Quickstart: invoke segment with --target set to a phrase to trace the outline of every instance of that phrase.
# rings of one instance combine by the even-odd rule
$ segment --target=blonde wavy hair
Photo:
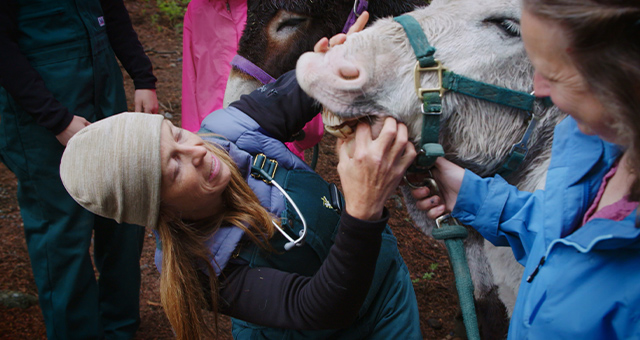
[[[179,212],[172,211],[170,207],[161,206],[157,229],[162,245],[163,256],[160,287],[161,301],[168,319],[178,339],[199,339],[204,336],[208,338],[215,337],[218,331],[217,317],[219,281],[210,262],[210,252],[204,243],[222,226],[235,226],[241,228],[252,241],[264,249],[272,251],[267,241],[273,236],[272,216],[262,207],[257,197],[245,181],[235,163],[226,151],[212,143],[206,142],[207,148],[219,159],[227,164],[231,171],[231,180],[222,195],[224,207],[218,215],[199,221],[185,221],[178,217]],[[216,320],[213,327],[205,322],[203,308],[211,307]],[[199,272],[204,265],[208,270],[208,284],[211,294],[206,294],[202,280],[203,276]]]

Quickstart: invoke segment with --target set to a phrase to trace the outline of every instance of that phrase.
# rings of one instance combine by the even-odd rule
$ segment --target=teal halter
[[[414,74],[416,93],[422,101],[423,124],[421,142],[421,148],[411,171],[425,172],[433,166],[437,157],[444,156],[444,151],[438,140],[440,125],[440,117],[442,110],[442,96],[448,90],[460,93],[465,95],[525,111],[529,119],[528,127],[522,139],[512,146],[509,156],[503,165],[500,174],[506,176],[515,170],[523,160],[528,152],[528,141],[537,122],[538,118],[533,115],[534,103],[537,99],[534,95],[497,86],[477,81],[457,74],[444,67],[440,61],[434,58],[436,49],[430,45],[420,25],[415,18],[409,15],[402,15],[393,19],[402,25],[417,58]],[[438,76],[438,87],[432,88],[421,88],[421,72],[436,72]],[[542,103],[548,106],[551,102],[547,99]]]

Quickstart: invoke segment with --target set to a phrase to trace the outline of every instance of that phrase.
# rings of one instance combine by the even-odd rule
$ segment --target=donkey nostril
[[[359,72],[357,68],[355,67],[349,66],[351,67],[341,67],[339,71],[339,75],[344,79],[346,80],[350,80],[357,79],[359,76]]]

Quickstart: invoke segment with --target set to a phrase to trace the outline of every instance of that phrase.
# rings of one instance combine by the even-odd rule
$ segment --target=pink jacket
[[[247,5],[246,0],[192,0],[188,5],[184,19],[183,36],[182,108],[182,127],[190,131],[199,131],[201,121],[210,113],[222,107],[223,99],[227,81],[231,67],[230,62],[237,51],[238,43],[245,25],[247,12]]]
[[[247,13],[247,0],[192,0],[189,4],[184,18],[183,37],[182,107],[182,127],[192,132],[199,131],[201,121],[210,113],[222,107],[227,81],[231,68],[230,62],[236,54],[239,40],[245,25]],[[304,157],[303,150],[310,148],[319,142],[322,137],[324,130],[320,114],[304,127],[306,139],[287,144],[290,150],[300,157]]]

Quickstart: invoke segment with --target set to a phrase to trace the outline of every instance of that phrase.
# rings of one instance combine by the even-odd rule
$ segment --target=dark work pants
[[[0,159],[18,177],[18,197],[31,263],[49,339],[127,339],[133,337],[139,324],[140,259],[144,229],[138,226],[119,225],[112,221],[95,216],[82,208],[68,195],[60,180],[59,165],[64,148],[50,131],[37,124],[33,117],[22,109],[4,88],[0,87]],[[100,0],[68,0],[46,1],[18,0],[16,39],[19,47],[54,98],[74,115],[81,116],[92,122],[123,111],[127,108],[121,72],[107,33]],[[94,261],[98,274],[97,280],[89,250],[93,241]]]
[[[18,178],[18,197],[31,263],[49,339],[131,339],[139,326],[140,259],[145,228],[133,225],[121,225],[112,220],[94,215],[77,204],[64,189],[58,172],[63,147],[48,130],[34,124],[18,124],[19,115],[2,115],[0,129],[0,158]],[[96,279],[89,250],[93,241],[94,259],[98,274]]]

